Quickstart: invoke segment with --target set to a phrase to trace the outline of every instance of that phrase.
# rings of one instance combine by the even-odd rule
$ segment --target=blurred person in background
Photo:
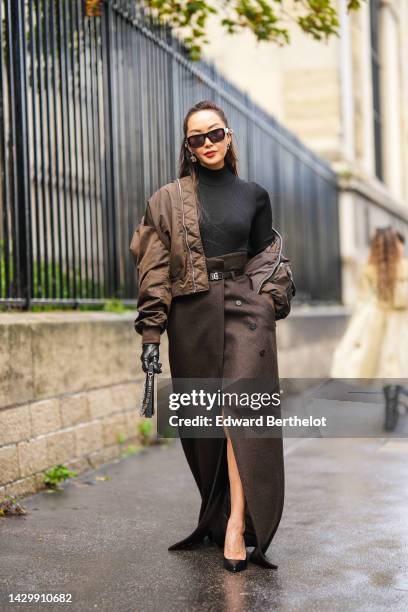
[[[364,265],[359,278],[357,301],[345,332],[334,353],[330,373],[331,378],[388,378],[407,379],[408,387],[408,260],[404,255],[405,238],[400,232],[389,226],[377,229],[371,241],[368,259]],[[385,385],[384,390],[387,407],[388,420],[395,411],[398,400],[397,395],[404,388],[400,385]],[[392,424],[386,421],[386,429],[392,429]]]

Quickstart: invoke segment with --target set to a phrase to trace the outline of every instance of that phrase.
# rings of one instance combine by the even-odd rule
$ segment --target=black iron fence
[[[147,198],[155,189],[176,177],[178,152],[182,136],[182,119],[189,106],[203,98],[211,98],[223,106],[237,137],[240,175],[259,182],[270,191],[275,226],[285,238],[285,253],[292,259],[298,292],[296,300],[318,301],[340,301],[340,272],[337,181],[331,168],[229,82],[209,62],[190,63],[184,49],[166,28],[156,26],[140,12],[135,1],[104,1],[101,17],[85,17],[83,0],[0,0],[1,26],[0,45],[0,304],[29,308],[31,304],[52,303],[74,306],[116,297],[133,304],[137,294],[133,264],[128,249],[134,227],[142,215]]]

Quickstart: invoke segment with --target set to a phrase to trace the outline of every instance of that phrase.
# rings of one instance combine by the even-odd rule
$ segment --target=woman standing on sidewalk
[[[172,378],[189,379],[266,378],[279,388],[276,340],[276,319],[287,316],[295,290],[287,258],[282,255],[282,238],[272,227],[272,214],[268,192],[256,182],[248,182],[238,177],[236,153],[227,119],[222,109],[210,101],[203,101],[190,108],[184,120],[184,136],[180,154],[179,179],[162,187],[151,196],[144,216],[130,247],[137,263],[139,283],[138,314],[134,327],[143,337],[142,365],[145,372],[151,361],[160,373],[159,352],[161,334],[166,328],[169,342],[169,361]],[[246,546],[254,547],[249,560],[265,567],[278,568],[264,556],[281,519],[284,496],[284,470],[282,438],[230,438],[226,429],[226,438],[181,438],[184,451],[200,492],[202,502],[197,528],[187,537],[171,546],[169,550],[182,549],[203,541],[206,536],[224,548],[224,567],[232,571],[245,569],[248,557]]]

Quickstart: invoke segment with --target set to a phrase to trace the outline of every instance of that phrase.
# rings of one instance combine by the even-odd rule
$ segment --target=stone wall
[[[134,313],[118,314],[95,312],[55,312],[51,313],[0,314],[0,497],[5,494],[22,495],[36,491],[42,486],[43,472],[54,465],[61,463],[80,472],[117,458],[123,451],[124,444],[138,442],[138,409],[141,397],[143,374],[140,363],[140,338],[133,329]]]
[[[141,338],[133,329],[134,313],[118,314],[95,312],[53,312],[55,313],[1,314],[0,320],[0,498],[5,495],[25,495],[35,492],[43,486],[43,472],[60,462],[79,473],[120,457],[124,444],[138,442],[139,409],[144,378],[140,362]],[[280,377],[303,378],[324,377],[328,375],[333,349],[348,317],[343,308],[293,308],[290,318],[277,322],[277,331]],[[169,377],[167,336],[164,334],[161,347],[162,377]]]

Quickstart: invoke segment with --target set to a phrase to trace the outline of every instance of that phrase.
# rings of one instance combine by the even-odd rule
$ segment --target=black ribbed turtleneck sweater
[[[272,227],[272,213],[268,191],[255,182],[245,181],[237,176],[225,165],[220,169],[213,169],[203,166],[198,160],[197,165],[199,179],[198,188],[198,196],[203,212],[203,216],[199,223],[204,252],[207,257],[214,257],[237,251],[248,251],[250,258],[263,250],[271,243],[273,238]]]

